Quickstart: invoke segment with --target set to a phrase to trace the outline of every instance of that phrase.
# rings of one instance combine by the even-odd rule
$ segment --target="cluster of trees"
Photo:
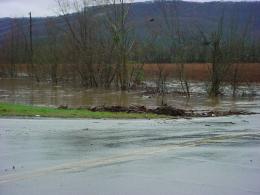
[[[12,20],[9,33],[4,34],[4,36],[2,39],[0,48],[0,52],[1,68],[0,72],[7,74],[9,76],[13,77],[17,76],[16,67],[17,64],[27,63],[29,61],[28,57],[29,57],[28,53],[29,55],[28,39],[27,32],[20,29],[23,29],[23,24],[17,19],[12,19]]]
[[[221,14],[215,28],[208,30],[197,24],[190,28],[186,28],[179,16],[179,11],[177,3],[162,0],[153,2],[159,9],[161,14],[159,18],[148,17],[142,25],[146,27],[143,33],[138,32],[138,25],[130,20],[129,16],[133,15],[131,8],[131,3],[124,0],[99,1],[77,0],[57,0],[59,17],[47,18],[45,23],[46,37],[37,37],[32,30],[34,25],[32,20],[27,21],[14,19],[9,32],[2,37],[0,48],[0,73],[13,77],[17,77],[17,67],[22,65],[24,71],[32,78],[38,81],[49,78],[55,84],[61,80],[72,80],[78,82],[87,87],[103,87],[108,88],[112,86],[125,90],[140,84],[143,78],[143,67],[145,63],[158,63],[158,92],[164,93],[166,80],[169,75],[164,69],[162,63],[174,63],[178,65],[177,74],[182,88],[186,95],[190,96],[188,79],[185,73],[184,64],[188,62],[207,62],[212,64],[210,71],[208,93],[213,96],[219,95],[221,85],[227,72],[231,71],[233,91],[235,95],[239,79],[238,75],[239,63],[244,62],[259,62],[260,44],[250,34],[253,18],[249,18],[243,27],[238,25],[235,18],[225,18],[225,13]]]

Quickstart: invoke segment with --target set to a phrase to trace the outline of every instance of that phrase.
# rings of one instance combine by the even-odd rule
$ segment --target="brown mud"
[[[218,117],[222,116],[241,115],[245,115],[256,114],[256,113],[244,111],[230,111],[232,110],[226,111],[221,111],[209,110],[205,111],[189,110],[181,109],[166,105],[157,107],[149,107],[143,106],[133,105],[128,107],[124,106],[95,106],[83,108],[83,107],[77,109],[85,109],[89,110],[93,112],[115,112],[136,113],[150,113],[160,115],[175,117]],[[68,107],[66,106],[60,106],[57,108],[62,109],[68,109]]]

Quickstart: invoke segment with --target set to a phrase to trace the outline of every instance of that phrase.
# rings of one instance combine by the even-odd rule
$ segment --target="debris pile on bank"
[[[137,113],[151,113],[161,115],[177,117],[216,117],[221,116],[238,115],[255,114],[243,111],[204,111],[186,110],[177,108],[170,106],[167,105],[153,108],[148,108],[144,106],[140,106],[134,105],[136,106],[123,107],[125,106],[95,106],[84,108],[86,109],[95,112],[116,112]]]
[[[127,107],[121,106],[95,106],[97,107],[92,107],[88,108],[88,110],[96,112],[98,111],[101,112],[118,112],[137,113],[151,113],[160,115],[177,116],[185,116],[186,112],[182,109],[178,109],[170,106],[164,106],[153,108],[147,108],[144,106],[131,106]]]

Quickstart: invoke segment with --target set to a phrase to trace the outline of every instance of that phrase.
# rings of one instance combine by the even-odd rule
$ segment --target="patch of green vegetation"
[[[161,118],[165,118],[166,116],[159,115],[147,113],[135,113],[113,112],[95,112],[84,109],[61,109],[46,107],[42,107],[26,105],[15,104],[5,103],[0,103],[0,116],[11,116],[32,117],[38,116],[45,117],[70,118],[82,118],[103,119],[144,119]]]

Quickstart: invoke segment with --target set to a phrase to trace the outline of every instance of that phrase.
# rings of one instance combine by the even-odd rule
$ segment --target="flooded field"
[[[210,194],[249,195],[260,194],[260,127],[259,114],[250,115],[207,118],[179,119],[169,120],[86,120],[38,119],[23,118],[25,119],[5,118],[0,119],[0,195],[27,194],[39,195],[50,194],[94,194],[148,194],[195,194],[206,195]],[[120,92],[113,90],[98,90],[76,87],[52,86],[46,83],[38,84],[33,84],[25,80],[0,80],[0,101],[5,102],[51,106],[57,106],[66,104],[73,107],[92,105],[115,104],[126,105],[137,104],[149,106],[160,105],[160,97],[146,95],[141,91]],[[211,109],[242,110],[260,113],[259,85],[240,87],[240,96],[234,100],[227,94],[216,100],[207,99],[204,90],[204,83],[192,83],[192,96],[189,102],[184,96],[168,93],[166,102],[177,107],[197,109]],[[168,82],[168,89],[173,92],[178,90],[179,85],[174,82]],[[153,85],[152,81],[147,85]]]
[[[125,106],[134,105],[157,106],[161,106],[161,97],[153,94],[146,94],[145,89],[141,90],[134,90],[123,92],[116,90],[94,89],[87,89],[82,87],[69,85],[63,86],[64,85],[53,86],[48,83],[33,83],[30,81],[23,79],[0,79],[0,101],[4,102],[37,105],[52,106],[56,107],[62,105],[67,105],[71,107],[110,105],[118,105]],[[217,99],[208,99],[206,93],[206,87],[204,82],[192,82],[190,86],[192,94],[189,100],[183,95],[173,93],[181,91],[180,84],[176,81],[172,81],[167,84],[168,93],[165,98],[165,102],[169,105],[179,108],[201,110],[213,109],[220,110],[236,110],[251,109],[247,111],[254,111],[258,109],[260,105],[260,84],[253,84],[240,86],[238,93],[240,94],[236,99],[232,98],[228,86],[223,89],[224,95]],[[154,87],[154,82],[152,81],[145,83],[149,87]]]
[[[0,119],[0,195],[27,194],[41,195],[48,194],[112,194],[188,194],[213,195],[218,194],[241,195],[251,195],[260,193],[260,128],[259,115],[252,115],[248,116],[239,116],[212,118],[165,120],[72,120],[50,119]]]

